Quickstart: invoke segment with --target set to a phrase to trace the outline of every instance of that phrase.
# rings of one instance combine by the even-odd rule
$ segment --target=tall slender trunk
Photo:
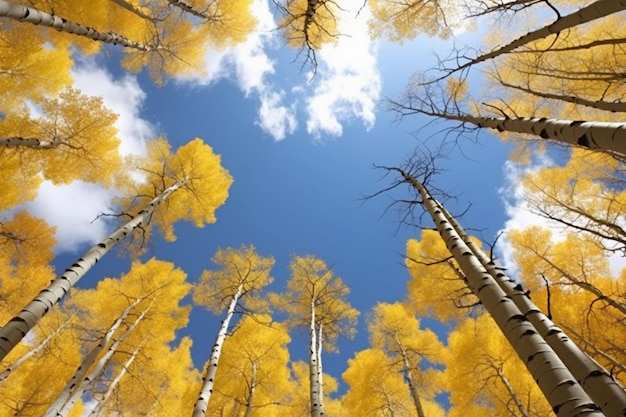
[[[399,170],[405,180],[417,190],[422,198],[422,203],[432,218],[442,238],[467,278],[469,286],[492,317],[535,380],[558,417],[573,416],[599,417],[603,415],[578,383],[556,354],[483,266],[457,233],[443,214],[440,205],[416,179]]]
[[[134,14],[139,17],[151,22],[158,20],[153,17],[146,14],[140,9],[134,6],[126,1],[122,0],[109,0],[112,2],[122,8]]]
[[[537,252],[533,251],[533,252],[559,273],[564,278],[574,285],[594,295],[599,300],[601,300],[621,313],[626,315],[626,304],[618,301],[611,297],[606,295],[597,287],[587,282],[580,280],[573,276],[546,257],[538,254]]]
[[[165,190],[142,209],[134,218],[118,229],[105,239],[90,249],[61,275],[54,280],[48,287],[40,292],[17,316],[12,319],[0,329],[0,360],[4,359],[7,355],[53,306],[59,302],[69,291],[89,270],[96,263],[116,245],[138,228],[147,226],[156,207],[188,182],[189,176]],[[2,4],[0,0],[0,8]]]
[[[60,333],[62,329],[72,321],[73,317],[72,316],[58,327],[43,340],[35,347],[23,355],[6,368],[0,375],[0,383],[6,380],[14,370],[15,370],[26,361],[41,351],[54,337]]]
[[[88,375],[82,380],[78,386],[74,388],[70,396],[59,412],[55,414],[46,415],[45,417],[67,417],[74,407],[77,402],[87,390],[91,388],[94,382],[105,370],[105,368],[111,360],[122,342],[125,341],[143,319],[150,309],[148,306],[136,319],[120,337],[116,339],[112,345],[108,348],[106,353],[101,357]]]
[[[586,338],[581,334],[571,327],[563,324],[559,325],[564,328],[564,329],[591,349],[598,355],[605,359],[614,367],[618,369],[622,372],[626,373],[626,365],[608,353],[601,349],[597,347],[594,342]]]
[[[193,411],[192,417],[204,417],[206,413],[213,390],[219,360],[230,322],[232,318],[239,299],[243,292],[243,281],[233,296],[229,305],[226,316],[222,322],[221,326],[214,343],[211,355],[206,366],[205,375],[203,379],[203,385],[201,389]]]
[[[89,417],[96,417],[100,415],[107,401],[113,393],[116,388],[121,380],[126,374],[129,368],[137,357],[140,350],[143,345],[147,340],[147,337],[144,337],[140,343],[133,351],[130,356],[127,360],[122,366],[115,378],[111,381],[107,387],[107,389],[101,398],[97,400],[97,404],[91,412],[90,411]]]
[[[535,328],[560,358],[592,400],[609,417],[623,417],[626,413],[626,392],[612,377],[608,372],[581,349],[533,303],[520,285],[515,283],[496,262],[490,259],[481,249],[477,247],[454,217],[444,208],[440,206],[442,213],[472,253],[495,280],[505,293],[515,304],[526,319],[530,321]]]
[[[25,147],[35,148],[42,149],[51,149],[57,147],[54,141],[38,139],[38,138],[11,137],[10,137],[0,138],[0,147],[10,148]]]
[[[528,411],[519,398],[510,383],[508,379],[499,367],[495,367],[498,377],[511,397],[522,417],[529,417]]]
[[[319,356],[317,351],[318,349],[317,338],[316,321],[315,300],[311,299],[311,304],[310,341],[309,374],[310,382],[310,405],[311,417],[321,417],[321,413],[319,393],[320,386],[319,382],[318,361]]]
[[[254,395],[256,387],[257,366],[257,360],[252,360],[252,373],[251,375],[247,401],[244,417],[251,417],[253,407],[253,403]]]
[[[394,336],[396,343],[399,348],[402,357],[405,370],[405,379],[409,388],[410,392],[418,417],[425,417],[425,413],[421,402],[419,394],[413,380],[412,369],[414,368],[410,362],[408,355],[404,346],[401,342],[396,333]]]
[[[496,49],[490,52],[479,56],[447,72],[450,74],[477,64],[497,57],[508,53],[520,47],[535,41],[540,40],[568,29],[621,11],[626,8],[626,0],[598,0],[570,14],[564,16],[560,16],[552,23],[534,31],[529,32],[507,44]]]
[[[607,122],[578,121],[542,118],[493,118],[459,114],[445,113],[436,113],[424,112],[417,110],[418,112],[450,120],[454,120],[475,125],[481,128],[490,128],[499,131],[522,133],[534,135],[543,139],[547,139],[571,145],[579,146],[593,150],[601,150],[613,152],[622,156],[626,156],[626,123],[620,122],[613,123]]]
[[[194,9],[192,5],[187,2],[183,0],[166,0],[172,5],[179,8],[185,12],[208,21],[218,21],[219,19],[218,17],[211,15],[206,12],[204,12]]]
[[[317,338],[317,366],[318,388],[318,400],[320,411],[320,415],[323,416],[325,415],[324,397],[323,372],[322,360],[323,340],[323,325],[320,321],[319,328]]]
[[[571,95],[550,93],[534,90],[530,88],[512,84],[506,82],[500,79],[498,81],[500,85],[528,93],[537,97],[563,101],[583,106],[590,107],[613,112],[626,112],[626,103],[618,102],[613,102],[601,100],[591,100]]]
[[[71,397],[72,393],[81,382],[98,357],[106,347],[112,339],[114,335],[128,316],[133,308],[143,300],[139,298],[129,305],[112,324],[101,339],[89,352],[84,358],[75,372],[66,385],[46,412],[46,415],[51,415],[55,416],[67,401]]]
[[[26,22],[51,28],[67,33],[85,37],[100,42],[114,44],[119,44],[125,47],[150,52],[158,47],[146,45],[136,42],[130,40],[121,35],[111,32],[104,33],[83,25],[36,9],[31,7],[27,7],[4,0],[0,0],[0,17],[7,17],[22,22]]]

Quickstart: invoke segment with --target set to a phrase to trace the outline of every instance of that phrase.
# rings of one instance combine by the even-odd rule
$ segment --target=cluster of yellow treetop
[[[285,292],[268,293],[274,258],[257,254],[253,246],[219,249],[213,259],[217,269],[207,271],[193,284],[179,267],[157,259],[139,260],[154,228],[168,241],[175,240],[174,223],[184,219],[199,227],[215,221],[214,211],[226,201],[232,179],[208,144],[197,138],[173,151],[165,138],[150,140],[146,156],[120,157],[115,115],[97,99],[70,87],[74,55],[98,53],[106,45],[130,72],[146,69],[156,82],[202,73],[208,48],[223,48],[246,39],[256,25],[249,0],[108,0],[92,1],[56,0],[0,1],[0,212],[12,212],[0,220],[0,359],[0,416],[313,416],[579,416],[623,416],[626,411],[626,270],[620,267],[626,254],[625,187],[626,125],[620,116],[626,109],[623,102],[626,32],[623,24],[625,1],[480,1],[461,5],[453,0],[369,0],[372,35],[402,41],[422,34],[447,38],[475,22],[500,19],[531,28],[514,40],[496,25],[484,43],[495,46],[489,53],[456,49],[429,75],[415,75],[403,97],[389,105],[402,116],[435,117],[461,133],[488,126],[509,139],[527,138],[516,151],[517,162],[529,162],[548,140],[572,147],[564,163],[531,170],[522,176],[519,192],[529,208],[557,227],[550,229],[535,226],[506,232],[518,270],[514,281],[428,192],[428,163],[387,169],[399,174],[398,184],[408,183],[438,227],[407,243],[406,265],[410,274],[406,299],[393,304],[379,303],[366,315],[371,347],[355,353],[342,377],[348,390],[333,397],[339,383],[323,371],[322,352],[335,350],[338,337],[352,338],[359,313],[347,300],[349,290],[323,261],[313,256],[294,256]],[[58,185],[80,180],[118,189],[119,228],[84,254],[58,277],[52,268],[54,228],[15,207],[34,198],[44,179]],[[288,44],[304,51],[304,62],[315,66],[317,49],[340,38],[338,20],[344,9],[342,0],[273,0],[277,23]],[[175,337],[187,325],[191,307],[183,300],[191,295],[193,301],[223,318],[202,372],[191,363],[191,339]],[[94,289],[69,289],[119,243],[136,260],[122,277],[101,279]],[[308,362],[290,360],[288,346],[293,327],[308,332]],[[446,336],[423,328],[418,317],[434,318],[450,328]],[[474,67],[482,68],[484,79],[469,73]],[[470,82],[482,82],[481,89],[468,87]]]

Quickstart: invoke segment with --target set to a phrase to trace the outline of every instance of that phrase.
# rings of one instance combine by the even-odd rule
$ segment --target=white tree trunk
[[[0,147],[10,148],[23,147],[28,147],[42,149],[50,149],[56,147],[55,143],[53,141],[43,140],[35,138],[13,137],[9,137],[5,138],[0,138]]]
[[[440,205],[428,192],[424,186],[403,171],[400,171],[406,181],[414,187],[421,195],[424,206],[432,218],[443,240],[468,280],[468,285],[492,317],[533,377],[558,417],[573,416],[603,416],[557,355],[497,283],[463,241],[442,212]]]
[[[505,387],[511,398],[511,399],[515,404],[517,409],[522,417],[530,417],[528,411],[519,398],[510,383],[508,379],[504,374],[500,368],[494,366],[496,370],[498,377]],[[507,403],[507,409],[508,407],[508,401]]]
[[[225,341],[229,325],[232,318],[239,299],[243,292],[243,283],[241,283],[238,288],[229,305],[226,316],[222,322],[221,326],[212,349],[212,352],[206,367],[203,385],[201,389],[193,411],[192,417],[204,417],[207,410],[214,385],[220,356],[224,341]]]
[[[323,326],[320,322],[317,338],[317,367],[318,389],[318,401],[320,412],[320,416],[325,416],[324,395],[322,356],[323,344]]]
[[[116,376],[109,384],[105,392],[99,400],[98,398],[96,407],[90,412],[89,417],[95,417],[99,415],[102,411],[107,401],[113,393],[117,386],[121,380],[126,374],[128,369],[132,364],[136,358],[141,348],[148,338],[146,336],[137,347],[133,351]]]
[[[622,363],[617,359],[608,353],[601,349],[597,347],[595,343],[590,340],[586,339],[583,335],[579,333],[572,328],[562,324],[561,325],[563,328],[591,349],[598,355],[602,357],[610,363],[614,367],[618,369],[622,372],[626,373],[626,364]]]
[[[93,28],[49,14],[31,7],[27,7],[4,0],[0,0],[0,17],[7,17],[21,22],[25,22],[48,27],[67,33],[85,37],[99,42],[123,45],[125,47],[141,50],[146,52],[155,50],[156,47],[144,45],[130,40],[118,34],[111,32],[103,33],[98,31]]]
[[[45,416],[56,416],[59,411],[67,401],[83,379],[100,354],[109,343],[118,329],[130,313],[132,309],[140,303],[142,299],[138,299],[128,306],[112,324],[104,335],[85,357],[77,369],[64,388],[50,406],[46,412]]]
[[[192,5],[187,2],[183,0],[166,0],[171,4],[192,15],[209,21],[218,21],[219,19],[215,16],[210,15],[206,12],[202,12],[194,9]]]
[[[310,341],[309,369],[310,389],[310,405],[311,417],[321,417],[321,410],[319,400],[320,400],[319,395],[320,390],[318,360],[319,357],[318,352],[316,321],[315,300],[312,298],[311,303]]]
[[[483,251],[475,245],[462,227],[446,209],[441,206],[440,208],[443,214],[470,250],[503,290],[551,347],[594,402],[608,417],[623,417],[626,413],[626,392],[612,377],[605,369],[590,357],[581,349],[532,302],[521,286],[515,283],[495,261],[489,259]]]
[[[74,387],[69,397],[61,409],[55,414],[46,415],[45,417],[67,417],[74,407],[76,403],[88,389],[92,387],[93,383],[103,372],[122,342],[128,337],[145,317],[150,308],[148,307],[142,311],[142,312],[120,337],[115,340],[113,344],[108,348],[106,353],[100,358],[89,374],[85,376],[78,386]]]
[[[252,373],[251,375],[247,401],[244,417],[251,417],[253,407],[253,403],[254,395],[256,387],[257,367],[257,360],[252,360]]]
[[[146,227],[149,223],[152,215],[156,207],[168,198],[171,194],[185,185],[190,178],[186,177],[165,190],[154,199],[131,220],[118,229],[105,239],[90,249],[60,276],[55,279],[48,287],[40,292],[17,316],[12,319],[0,329],[0,360],[4,359],[7,355],[53,306],[59,302],[69,291],[89,270],[93,266],[117,244],[139,227]]]
[[[409,388],[410,392],[416,411],[418,417],[425,417],[425,415],[417,388],[414,383],[412,372],[412,365],[409,359],[408,355],[404,346],[401,342],[396,333],[394,336],[396,343],[399,347],[405,369],[405,379]]]
[[[14,370],[15,370],[26,361],[41,351],[56,335],[60,333],[62,329],[72,321],[73,317],[72,316],[58,327],[43,340],[35,347],[23,355],[6,368],[0,375],[0,383],[6,380]]]
[[[539,118],[499,118],[477,117],[469,115],[459,115],[444,113],[438,113],[433,116],[473,124],[481,128],[487,127],[502,132],[512,132],[530,134],[544,139],[548,139],[593,150],[601,150],[613,152],[626,157],[626,123],[594,122]]]
[[[151,22],[155,22],[153,21],[157,20],[150,16],[145,14],[143,11],[124,0],[109,0],[112,2],[122,8],[136,15],[137,16],[142,18]]]
[[[448,72],[452,73],[479,63],[498,57],[530,43],[559,33],[565,30],[621,11],[626,8],[626,0],[598,0],[593,3],[574,12],[568,15],[560,17],[554,22],[535,31],[529,32],[513,41],[488,53],[478,56]]]

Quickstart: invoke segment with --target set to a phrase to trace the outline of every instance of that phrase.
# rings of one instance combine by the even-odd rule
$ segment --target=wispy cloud
[[[295,104],[290,107],[282,105],[284,94],[273,92],[263,92],[266,96],[261,98],[261,105],[258,114],[258,119],[256,123],[266,132],[271,134],[277,140],[281,140],[285,138],[287,134],[291,134],[296,130],[297,124],[295,116]]]
[[[258,99],[260,103],[258,108],[256,124],[276,140],[281,140],[296,130],[297,124],[295,113],[295,106],[288,106],[284,104],[285,94],[284,90],[269,80],[270,75],[275,74],[276,63],[270,56],[271,51],[277,44],[277,39],[276,25],[268,2],[264,0],[255,0],[251,6],[251,12],[258,21],[257,27],[248,37],[246,41],[224,50],[211,50],[205,58],[206,66],[206,75],[200,78],[196,77],[182,81],[200,85],[210,85],[222,79],[229,79],[235,81],[246,97]]]
[[[377,64],[377,43],[370,40],[367,25],[370,15],[369,8],[363,8],[356,18],[357,10],[344,10],[339,23],[339,32],[346,35],[339,38],[337,44],[324,47],[319,52],[320,68],[315,78],[312,95],[307,99],[307,131],[317,137],[325,133],[340,137],[343,131],[343,123],[356,118],[361,120],[368,130],[373,127],[375,120],[375,105],[381,95],[381,79]]]
[[[278,67],[298,65],[293,62],[278,62],[275,58],[277,50],[283,43],[267,0],[255,0],[252,5],[252,12],[258,20],[258,26],[245,42],[222,51],[210,51],[206,57],[206,76],[183,80],[198,85],[210,85],[222,79],[234,80],[246,97],[259,100],[256,124],[277,141],[295,132],[298,126],[298,114],[306,117],[307,132],[318,138],[325,134],[341,137],[344,123],[354,120],[361,120],[369,130],[375,122],[375,104],[380,97],[381,81],[376,59],[376,43],[370,40],[367,27],[370,11],[365,7],[356,18],[357,10],[343,10],[339,17],[339,32],[343,34],[334,45],[327,45],[317,52],[319,68],[315,77],[306,73],[300,74],[300,85],[283,87],[284,81],[280,76]]]

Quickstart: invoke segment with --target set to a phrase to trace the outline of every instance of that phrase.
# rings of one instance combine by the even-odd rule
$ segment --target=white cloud
[[[318,53],[320,64],[317,75],[312,81],[316,83],[311,97],[307,99],[307,131],[318,137],[324,132],[339,137],[343,131],[342,123],[357,117],[362,120],[368,130],[372,127],[375,121],[375,106],[381,94],[381,79],[377,64],[377,44],[370,39],[367,26],[370,15],[369,9],[364,7],[356,18],[356,10],[347,10],[343,12],[339,24],[339,32],[346,35],[339,38],[337,44],[323,47]]]
[[[260,101],[256,124],[277,140],[282,140],[287,135],[294,133],[298,125],[296,116],[300,102],[305,104],[307,132],[317,137],[327,133],[339,137],[343,131],[343,123],[359,118],[369,130],[375,122],[375,105],[380,96],[381,82],[376,60],[376,44],[370,40],[367,28],[367,22],[370,16],[368,7],[362,9],[357,19],[357,10],[342,10],[339,20],[339,32],[346,35],[339,38],[336,45],[327,45],[317,52],[319,66],[316,77],[302,73],[302,83],[292,88],[288,93],[280,86],[283,80],[275,80],[277,62],[269,56],[279,43],[280,32],[276,30],[276,22],[266,0],[255,0],[251,6],[252,12],[259,21],[258,26],[245,42],[222,51],[210,51],[206,57],[206,76],[182,80],[193,84],[209,85],[225,78],[234,80],[247,97],[253,96]],[[284,65],[297,65],[293,61]]]
[[[265,48],[272,44],[275,34],[272,30],[275,26],[267,1],[255,0],[251,7],[251,11],[258,21],[258,25],[245,41],[223,50],[210,50],[205,58],[206,68],[206,75],[202,77],[194,77],[183,81],[204,85],[209,85],[223,78],[234,78],[243,92],[247,95],[254,91],[263,90],[265,77],[275,71],[273,60],[269,58]]]
[[[107,190],[98,185],[76,181],[68,185],[56,186],[46,180],[39,188],[37,197],[34,201],[24,204],[22,207],[35,216],[45,219],[48,224],[56,227],[56,237],[58,242],[55,248],[56,252],[69,252],[76,251],[81,245],[92,244],[101,240],[108,235],[108,223],[102,220],[94,221],[99,214],[113,212],[110,202],[114,194],[112,190]]]
[[[145,143],[155,137],[155,130],[152,124],[140,116],[143,103],[147,94],[142,90],[134,76],[126,75],[120,79],[116,79],[102,67],[98,67],[93,60],[83,59],[72,71],[72,76],[74,80],[74,87],[81,90],[84,94],[102,97],[105,106],[119,115],[115,125],[119,132],[118,136],[121,140],[120,151],[121,155],[135,154],[142,155],[146,152]]]
[[[504,201],[508,218],[502,230],[522,230],[528,227],[536,225],[550,230],[553,243],[557,243],[566,239],[567,230],[560,225],[533,212],[523,197],[525,191],[520,179],[531,172],[535,172],[544,167],[553,166],[554,162],[545,156],[531,165],[521,165],[507,160],[504,166],[506,185],[500,190],[500,194]],[[510,272],[511,277],[519,277],[519,271],[514,261],[514,252],[512,246],[504,233],[500,241],[499,250],[504,264]],[[617,277],[622,269],[626,267],[626,260],[619,252],[608,257],[612,275]]]
[[[295,131],[297,124],[294,112],[295,105],[288,107],[281,105],[285,93],[266,92],[267,97],[262,97],[259,112],[259,119],[256,123],[266,132],[270,134],[277,140],[281,140],[285,138],[286,134],[291,134]]]
[[[209,85],[225,78],[234,80],[247,98],[253,94],[260,102],[256,124],[277,140],[282,140],[286,135],[294,132],[297,126],[295,115],[295,106],[286,106],[282,104],[285,96],[284,91],[269,81],[268,77],[275,73],[275,61],[270,58],[267,50],[276,44],[277,33],[273,15],[266,0],[255,0],[251,6],[251,12],[258,21],[257,27],[248,37],[246,41],[227,49],[218,51],[214,50],[210,51],[205,58],[206,66],[206,75],[200,78],[196,77],[182,81],[203,85]]]

